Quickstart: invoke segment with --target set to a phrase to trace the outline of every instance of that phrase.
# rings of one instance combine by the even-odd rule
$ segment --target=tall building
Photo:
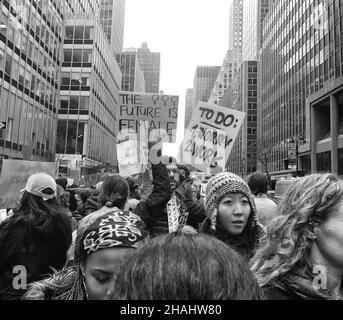
[[[229,171],[241,175],[245,177],[257,170],[257,112],[258,70],[258,61],[243,61],[238,73],[237,89],[235,90],[237,93],[237,98],[235,99],[230,107],[239,111],[245,112],[246,116],[243,123],[228,160],[228,167]]]
[[[121,73],[103,29],[98,18],[87,15],[71,15],[66,17],[65,26],[66,37],[63,48],[63,59],[61,76],[60,99],[56,152],[60,154],[81,154],[86,162],[85,169],[83,174],[87,175],[86,168],[102,164],[115,166],[117,162],[116,153],[116,144],[118,112],[118,99],[121,81]]]
[[[234,75],[234,70],[233,51],[229,50],[226,55],[224,59],[223,64],[220,68],[217,78],[215,82],[209,98],[208,103],[213,104],[218,104],[226,93],[228,89],[232,84],[233,79]]]
[[[140,66],[142,71],[143,71],[146,88],[146,93],[159,93],[160,79],[160,53],[152,52],[149,50],[147,43],[142,43],[141,47],[137,49],[137,54]]]
[[[220,66],[198,66],[194,77],[193,86],[193,106],[192,111],[199,101],[208,102],[211,92],[220,70]]]
[[[343,175],[343,42],[341,36],[343,32],[343,4],[341,0],[323,1],[306,1],[298,0],[292,1],[280,0],[272,3],[263,25],[263,42],[262,61],[263,65],[262,78],[263,83],[262,98],[262,118],[263,144],[271,148],[271,156],[269,164],[269,168],[276,179],[280,171],[289,169],[289,150],[293,149],[296,153],[295,166],[289,171],[306,172],[324,172],[329,171]]]
[[[258,67],[258,75],[257,80],[258,86],[257,95],[258,93],[257,102],[257,134],[259,139],[261,139],[262,133],[262,74],[261,61],[263,37],[263,22],[269,10],[271,0],[244,0],[243,15],[243,36],[242,57],[243,61],[249,61],[253,60],[257,61]],[[262,164],[260,163],[259,169],[262,170]]]
[[[62,62],[61,57],[63,30],[64,5],[63,1],[46,0],[37,2],[27,0],[23,1],[0,1],[0,121],[7,122],[7,130],[0,130],[0,155],[5,158],[47,161],[54,160],[58,108],[60,68]]]
[[[193,102],[193,90],[194,89],[191,88],[187,89],[185,100],[185,129],[187,129],[190,122],[191,118],[193,114],[192,112]]]
[[[114,53],[118,53],[123,51],[124,26],[125,10],[125,0],[101,0],[100,15],[101,23],[107,37],[111,44],[112,49]]]
[[[127,51],[116,55],[116,58],[122,73],[122,80],[121,89],[122,91],[139,92],[146,92],[146,85],[143,72],[141,69],[137,55],[136,51],[130,52],[128,48]]]
[[[243,33],[243,0],[232,0],[230,9],[229,10],[229,22],[230,20],[229,29],[229,50],[232,50],[233,56],[234,72],[236,73],[242,61],[242,55]]]
[[[243,0],[243,33],[242,56],[242,61],[255,60],[260,60],[259,57],[262,46],[263,39],[262,35],[262,31],[263,21],[267,14],[269,9],[270,0]]]

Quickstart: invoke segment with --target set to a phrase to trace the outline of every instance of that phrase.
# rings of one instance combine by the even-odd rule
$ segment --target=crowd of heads
[[[197,228],[186,228],[152,238],[144,221],[135,211],[135,207],[141,200],[140,188],[135,179],[122,177],[117,174],[107,175],[96,189],[69,186],[67,179],[55,179],[43,173],[32,175],[27,182],[18,208],[14,209],[11,217],[0,224],[0,270],[3,275],[0,281],[0,299],[20,298],[31,299],[90,300],[105,299],[134,300],[255,300],[279,298],[310,299],[342,299],[341,282],[343,271],[343,181],[334,174],[314,174],[295,180],[275,207],[275,216],[270,217],[267,223],[261,223],[259,212],[263,207],[256,206],[257,198],[270,199],[268,192],[268,180],[264,174],[257,172],[250,176],[247,181],[232,173],[225,172],[212,176],[207,185],[204,203],[199,202],[199,189],[193,184],[188,167],[169,164],[166,168],[171,191],[181,193],[203,208],[206,215]],[[27,262],[30,269],[29,290],[10,290],[11,274],[11,266]],[[318,282],[316,269],[325,273],[325,278]],[[93,203],[91,212],[86,210]],[[126,206],[132,200],[134,205]]]

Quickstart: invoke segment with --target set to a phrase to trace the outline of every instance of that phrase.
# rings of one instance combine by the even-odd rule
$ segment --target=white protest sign
[[[176,132],[178,113],[179,96],[149,93],[119,92],[119,133],[126,130],[136,133],[140,132],[140,126],[143,121],[148,121],[148,131],[158,130],[166,132],[169,137],[170,141],[174,143],[176,138]]]
[[[3,160],[0,178],[0,208],[15,208],[20,200],[22,195],[20,192],[25,186],[28,179],[30,175],[36,173],[40,172],[44,172],[50,175],[55,178],[55,162],[39,162],[33,161],[11,160]]]
[[[5,209],[0,209],[0,223],[8,218],[7,214],[7,210]]]
[[[205,183],[201,184],[201,189],[200,194],[202,197],[206,197],[206,190],[207,184],[203,184]]]
[[[181,213],[180,210],[179,206],[177,202],[177,199],[175,195],[173,195],[170,200],[167,204],[168,224],[169,229],[169,233],[178,232],[176,231],[181,231],[182,229],[186,224],[188,218],[189,212],[185,212]]]
[[[210,168],[215,168],[216,172],[220,171],[224,171],[226,163],[244,120],[246,114],[236,110],[209,104],[203,102],[199,102],[196,107],[188,128],[185,133],[182,148],[182,153],[180,156],[181,161],[186,164],[190,164],[203,172],[208,172]]]
[[[134,140],[127,140],[117,145],[117,154],[120,176],[127,177],[144,172],[146,166],[148,162],[147,159],[147,147],[145,143],[145,147],[141,142],[139,151],[138,142]]]

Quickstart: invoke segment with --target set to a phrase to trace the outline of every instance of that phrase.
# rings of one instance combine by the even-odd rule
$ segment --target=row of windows
[[[56,149],[56,153],[61,154],[83,154],[83,146],[85,138],[84,136],[85,134],[85,122],[81,121],[73,120],[63,120],[59,119],[58,122],[57,132]]]
[[[50,104],[54,107],[57,99],[57,90],[54,85],[50,83],[36,72],[27,68],[23,62],[19,59],[15,59],[8,53],[5,54],[5,50],[0,48],[0,70],[3,70],[11,79],[16,81],[25,88],[31,91],[36,95]]]
[[[32,153],[33,154],[44,156],[48,153],[53,153],[53,144],[55,140],[55,121],[51,115],[45,110],[43,110],[30,102],[23,100],[22,97],[17,96],[12,92],[3,87],[0,90],[0,102],[1,100],[0,117],[1,121],[4,121],[8,122],[8,128],[6,131],[6,135],[1,138],[6,141],[7,148],[16,151],[23,151],[24,146],[33,148]]]
[[[341,1],[335,0],[330,2],[323,12],[327,22],[326,27],[318,30],[308,24],[318,2],[312,4],[308,1],[292,1],[292,11],[288,14],[280,7],[271,11],[272,16],[277,12],[278,16],[274,19],[283,19],[284,23],[280,21],[275,24],[269,24],[274,27],[265,31],[265,40],[263,54],[263,92],[262,101],[264,108],[262,130],[268,137],[270,143],[274,148],[272,169],[281,171],[282,167],[283,148],[281,143],[289,137],[305,132],[306,119],[305,110],[307,96],[323,88],[331,78],[343,76],[343,42],[341,37],[343,27],[343,6]],[[305,4],[304,10],[295,10]],[[286,56],[278,55],[279,50]],[[289,3],[282,1],[285,6]],[[286,107],[281,108],[282,104]]]
[[[64,63],[72,62],[73,63],[91,63],[92,61],[92,54],[93,50],[91,49],[77,49],[73,48],[75,49],[65,49],[63,50],[64,56]]]
[[[69,40],[73,39],[74,40],[94,40],[94,26],[86,26],[83,25],[79,26],[66,26],[65,29],[65,39]]]

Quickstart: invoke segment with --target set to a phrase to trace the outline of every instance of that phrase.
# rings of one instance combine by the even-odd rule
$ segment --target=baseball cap
[[[44,201],[55,198],[57,194],[57,186],[55,180],[49,175],[45,173],[36,173],[31,175],[27,181],[25,188],[20,192],[24,192],[25,191],[33,195],[40,197],[42,197]],[[46,190],[49,189],[51,190]],[[49,191],[51,192],[46,192]]]

